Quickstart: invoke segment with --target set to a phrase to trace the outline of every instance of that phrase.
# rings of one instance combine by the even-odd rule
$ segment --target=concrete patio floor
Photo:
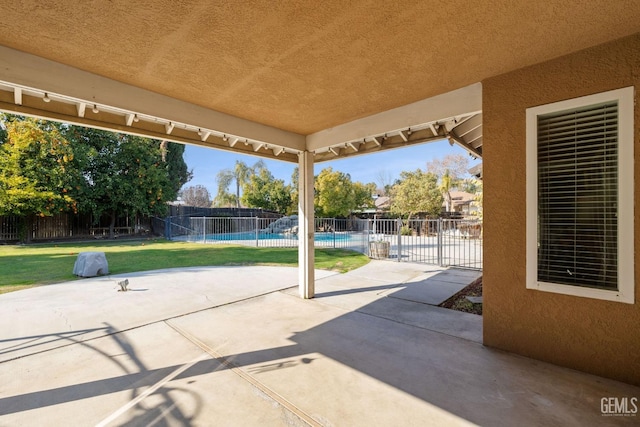
[[[483,347],[481,317],[432,306],[473,279],[478,273],[413,264],[376,261],[345,275],[317,270],[316,299],[304,301],[296,296],[297,269],[281,267],[219,267],[170,270],[88,279],[0,295],[0,426],[85,425],[234,425],[278,426],[285,425],[361,426],[430,425],[596,425],[638,424],[640,417],[603,417],[600,405],[602,397],[640,397],[640,388]],[[117,292],[117,281],[129,278],[131,292]]]

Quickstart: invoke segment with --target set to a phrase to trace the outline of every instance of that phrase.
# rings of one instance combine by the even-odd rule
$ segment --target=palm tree
[[[218,192],[212,205],[220,207],[225,207],[234,206],[240,209],[240,198],[241,188],[249,181],[251,176],[266,168],[264,161],[260,160],[250,167],[242,161],[237,160],[233,169],[226,169],[222,170],[217,174],[216,179],[218,187]],[[229,192],[230,184],[235,181],[236,187],[235,195]]]
[[[444,173],[441,178],[441,182],[439,188],[443,195],[445,202],[446,212],[451,212],[452,208],[452,200],[451,196],[450,191],[455,184],[455,181],[451,175],[448,168]]]

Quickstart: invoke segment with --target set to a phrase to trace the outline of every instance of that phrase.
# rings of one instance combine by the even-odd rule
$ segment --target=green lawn
[[[74,264],[79,252],[88,251],[100,251],[105,252],[109,267],[109,274],[117,274],[166,268],[201,266],[260,265],[274,265],[297,266],[297,248],[259,248],[231,245],[209,245],[167,241],[160,238],[141,241],[123,241],[20,245],[0,245],[0,293],[8,292],[33,286],[67,281],[77,279],[72,273]],[[316,268],[345,272],[359,267],[369,262],[365,255],[352,251],[336,249],[315,249]]]

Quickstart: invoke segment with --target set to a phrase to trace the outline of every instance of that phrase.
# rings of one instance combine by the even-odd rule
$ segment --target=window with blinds
[[[607,289],[617,289],[617,264],[618,108],[617,101],[538,116],[537,130],[538,138],[538,281],[580,286],[599,287]]]
[[[634,188],[634,133],[633,116],[635,91],[630,87],[527,109],[527,215],[526,220],[527,242],[527,288],[587,297],[634,303]]]

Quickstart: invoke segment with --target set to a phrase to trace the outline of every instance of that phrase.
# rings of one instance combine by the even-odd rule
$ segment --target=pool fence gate
[[[373,258],[384,258],[402,262],[413,262],[482,270],[482,221],[478,219],[399,219],[350,219],[316,218],[314,242],[316,248],[333,248],[354,250],[365,254]],[[297,215],[288,217],[276,218],[242,217],[209,217],[175,216],[169,217],[164,220],[165,237],[170,240],[194,242],[209,244],[238,244],[259,247],[298,247],[298,233]]]

